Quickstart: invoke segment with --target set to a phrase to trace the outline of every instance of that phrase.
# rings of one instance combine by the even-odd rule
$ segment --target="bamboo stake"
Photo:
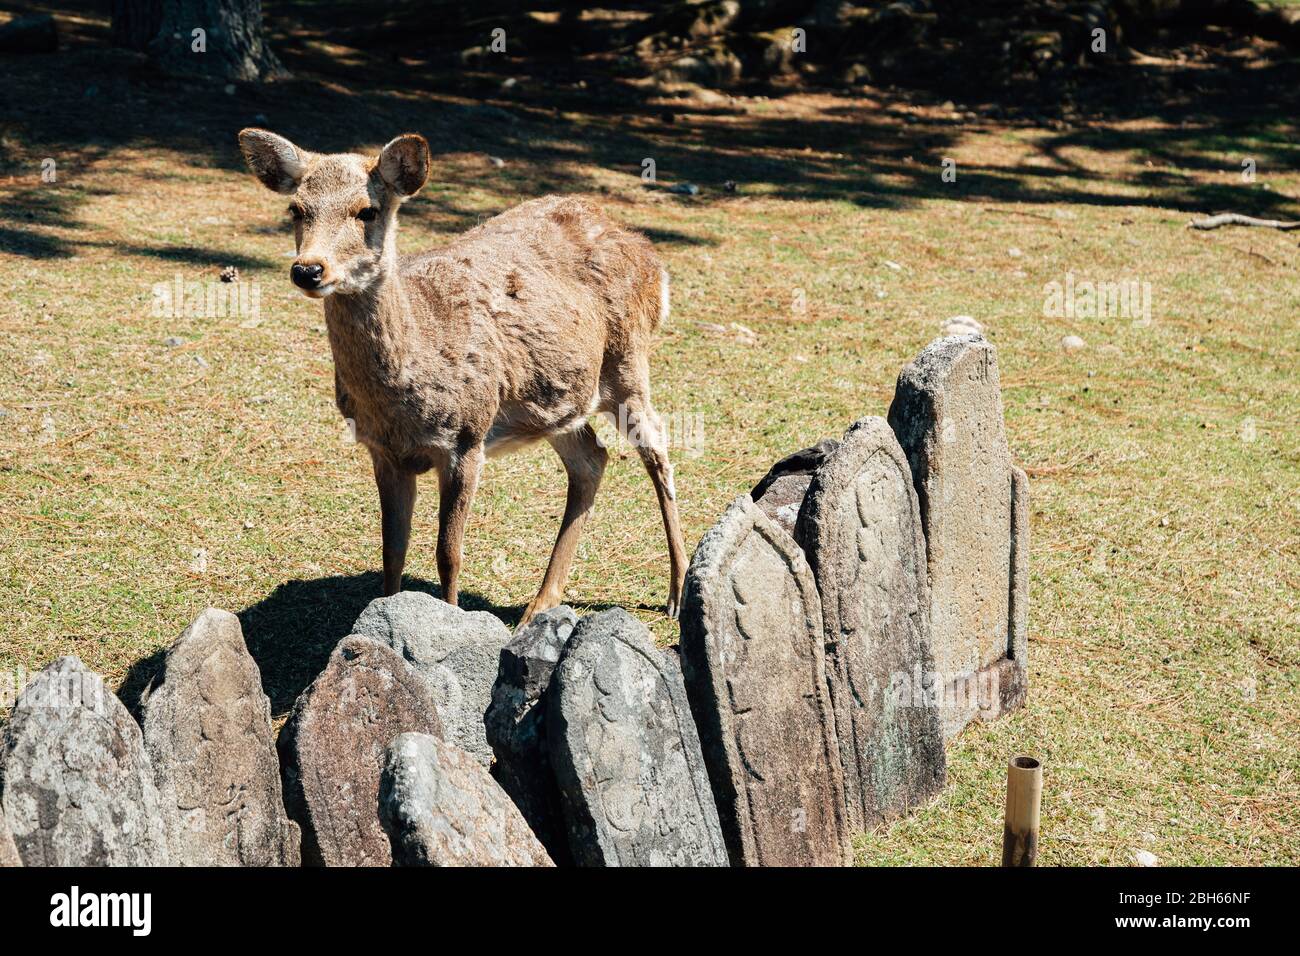
[[[1003,867],[1031,867],[1035,865],[1038,845],[1042,783],[1042,765],[1036,758],[1021,755],[1013,757],[1009,764],[1004,826]]]

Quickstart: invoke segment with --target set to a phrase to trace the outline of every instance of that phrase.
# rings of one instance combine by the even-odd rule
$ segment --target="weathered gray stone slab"
[[[559,789],[550,763],[545,725],[546,705],[544,699],[551,677],[578,619],[572,609],[564,605],[539,613],[500,650],[498,676],[493,689],[492,701],[484,717],[486,735],[496,758],[491,769],[492,776],[512,799],[554,861],[562,866],[571,863]]]
[[[360,615],[352,631],[390,645],[432,681],[447,739],[474,755],[485,768],[491,764],[492,752],[484,730],[484,714],[491,701],[492,688],[497,675],[500,649],[510,640],[511,635],[504,623],[488,612],[462,610],[425,593],[408,591],[373,601]]]
[[[727,854],[698,740],[679,671],[672,660],[656,649],[646,627],[619,607],[584,617],[572,633],[547,694],[547,729],[551,760],[562,795],[572,854],[577,864],[593,866],[726,866]]]
[[[7,824],[4,814],[0,811],[0,868],[13,867],[22,867],[22,862]]]
[[[929,638],[929,600],[924,537],[909,466],[886,420],[871,416],[856,422],[815,474],[799,515],[796,537],[809,560],[821,598],[827,648],[832,652],[827,668],[843,768],[849,822],[855,830],[866,829],[926,801],[941,790],[946,776],[944,742],[937,709],[925,691],[925,679],[934,671]]]
[[[765,516],[747,495],[738,498],[700,542],[688,571],[682,615],[681,659],[688,691],[733,865],[797,866],[842,864],[850,854],[840,758],[826,680],[822,615],[813,575],[797,543]]]
[[[364,637],[350,636],[339,644],[322,673],[298,700],[279,740],[287,809],[303,828],[303,863],[330,866],[389,866],[392,860],[389,840],[378,817],[379,778],[388,744],[401,733],[414,732],[443,736],[434,693],[425,678],[388,646]]]
[[[812,475],[782,475],[771,483],[762,497],[756,500],[757,506],[779,527],[788,534],[793,536],[799,511],[812,480]]]
[[[284,811],[279,763],[275,750],[269,702],[262,689],[260,671],[247,650],[237,616],[211,607],[203,612],[168,651],[162,668],[142,697],[144,741],[162,800],[176,812],[167,814],[174,827],[169,838],[174,866],[299,866],[301,833]]]
[[[1028,623],[1030,539],[1030,493],[1028,477],[1021,468],[1013,466],[1011,471],[1012,481],[1012,530],[1011,562],[1009,663],[1012,669],[1018,672],[1012,680],[1008,696],[1001,701],[1000,710],[1004,712],[1022,704],[1027,693]]]
[[[1027,687],[1027,639],[1025,635],[1028,557],[1027,483],[1020,476],[1013,506],[1013,468],[1005,434],[996,350],[977,333],[937,339],[901,372],[888,418],[910,463],[926,537],[931,601],[932,650],[944,697],[941,713],[945,736],[952,737],[972,719],[991,719],[1023,703]],[[1017,508],[1023,520],[1012,521]]]
[[[33,678],[13,707],[4,737],[3,786],[0,803],[20,857],[26,866],[151,866],[168,864],[168,829],[138,725],[101,678],[74,657],[61,657]]]
[[[510,798],[474,758],[456,746],[424,733],[399,734],[387,750],[380,789],[380,815],[391,841],[394,864],[401,866],[550,866],[554,865]]]
[[[789,455],[777,462],[751,492],[750,497],[770,519],[789,534],[793,535],[798,512],[815,471],[835,449],[839,443],[833,439],[824,439],[815,445]]]

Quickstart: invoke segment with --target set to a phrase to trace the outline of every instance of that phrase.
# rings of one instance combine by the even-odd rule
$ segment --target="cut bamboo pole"
[[[1035,865],[1038,847],[1042,778],[1042,765],[1036,758],[1020,755],[1012,758],[1009,764],[1004,826],[1003,867],[1030,867]]]

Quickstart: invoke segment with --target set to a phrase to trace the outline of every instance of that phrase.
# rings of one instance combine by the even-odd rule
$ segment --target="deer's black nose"
[[[323,266],[318,264],[294,264],[291,268],[291,278],[294,284],[303,289],[315,289],[320,285],[323,274]]]

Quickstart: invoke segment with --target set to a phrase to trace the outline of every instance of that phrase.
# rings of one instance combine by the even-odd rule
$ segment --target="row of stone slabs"
[[[492,615],[459,611],[426,594],[408,593],[373,602],[356,625],[383,632],[381,637],[350,636],[341,641],[275,740],[267,697],[235,616],[213,608],[202,613],[167,653],[161,670],[142,698],[140,725],[98,676],[74,657],[62,657],[33,678],[18,699],[5,729],[0,801],[0,865],[233,865],[237,866],[550,865],[553,858],[590,865],[723,864],[726,851],[681,677],[672,657],[656,649],[646,627],[619,608],[578,619],[567,606],[549,611],[513,639]],[[486,673],[490,704],[481,689],[482,652],[490,648],[501,660]],[[484,751],[488,737],[502,750],[492,777]],[[523,801],[531,793],[551,802],[542,810]],[[476,721],[457,721],[461,708],[480,715]],[[404,657],[393,645],[421,649]]]
[[[27,687],[6,729],[0,857],[29,863],[294,865],[303,862],[342,865],[431,864],[744,865],[828,865],[847,859],[850,833],[924,801],[944,784],[943,741],[974,717],[993,717],[1024,700],[1027,486],[1006,453],[995,353],[978,336],[939,340],[902,374],[889,421],[863,418],[838,442],[828,441],[780,462],[754,492],[735,501],[697,549],[688,578],[680,652],[656,650],[644,626],[619,609],[577,619],[567,607],[546,613],[510,641],[501,622],[413,593],[373,602],[344,641],[297,705],[273,753],[267,700],[234,616],[206,611],[176,644],[142,702],[144,731],[76,658],[60,659]]]

